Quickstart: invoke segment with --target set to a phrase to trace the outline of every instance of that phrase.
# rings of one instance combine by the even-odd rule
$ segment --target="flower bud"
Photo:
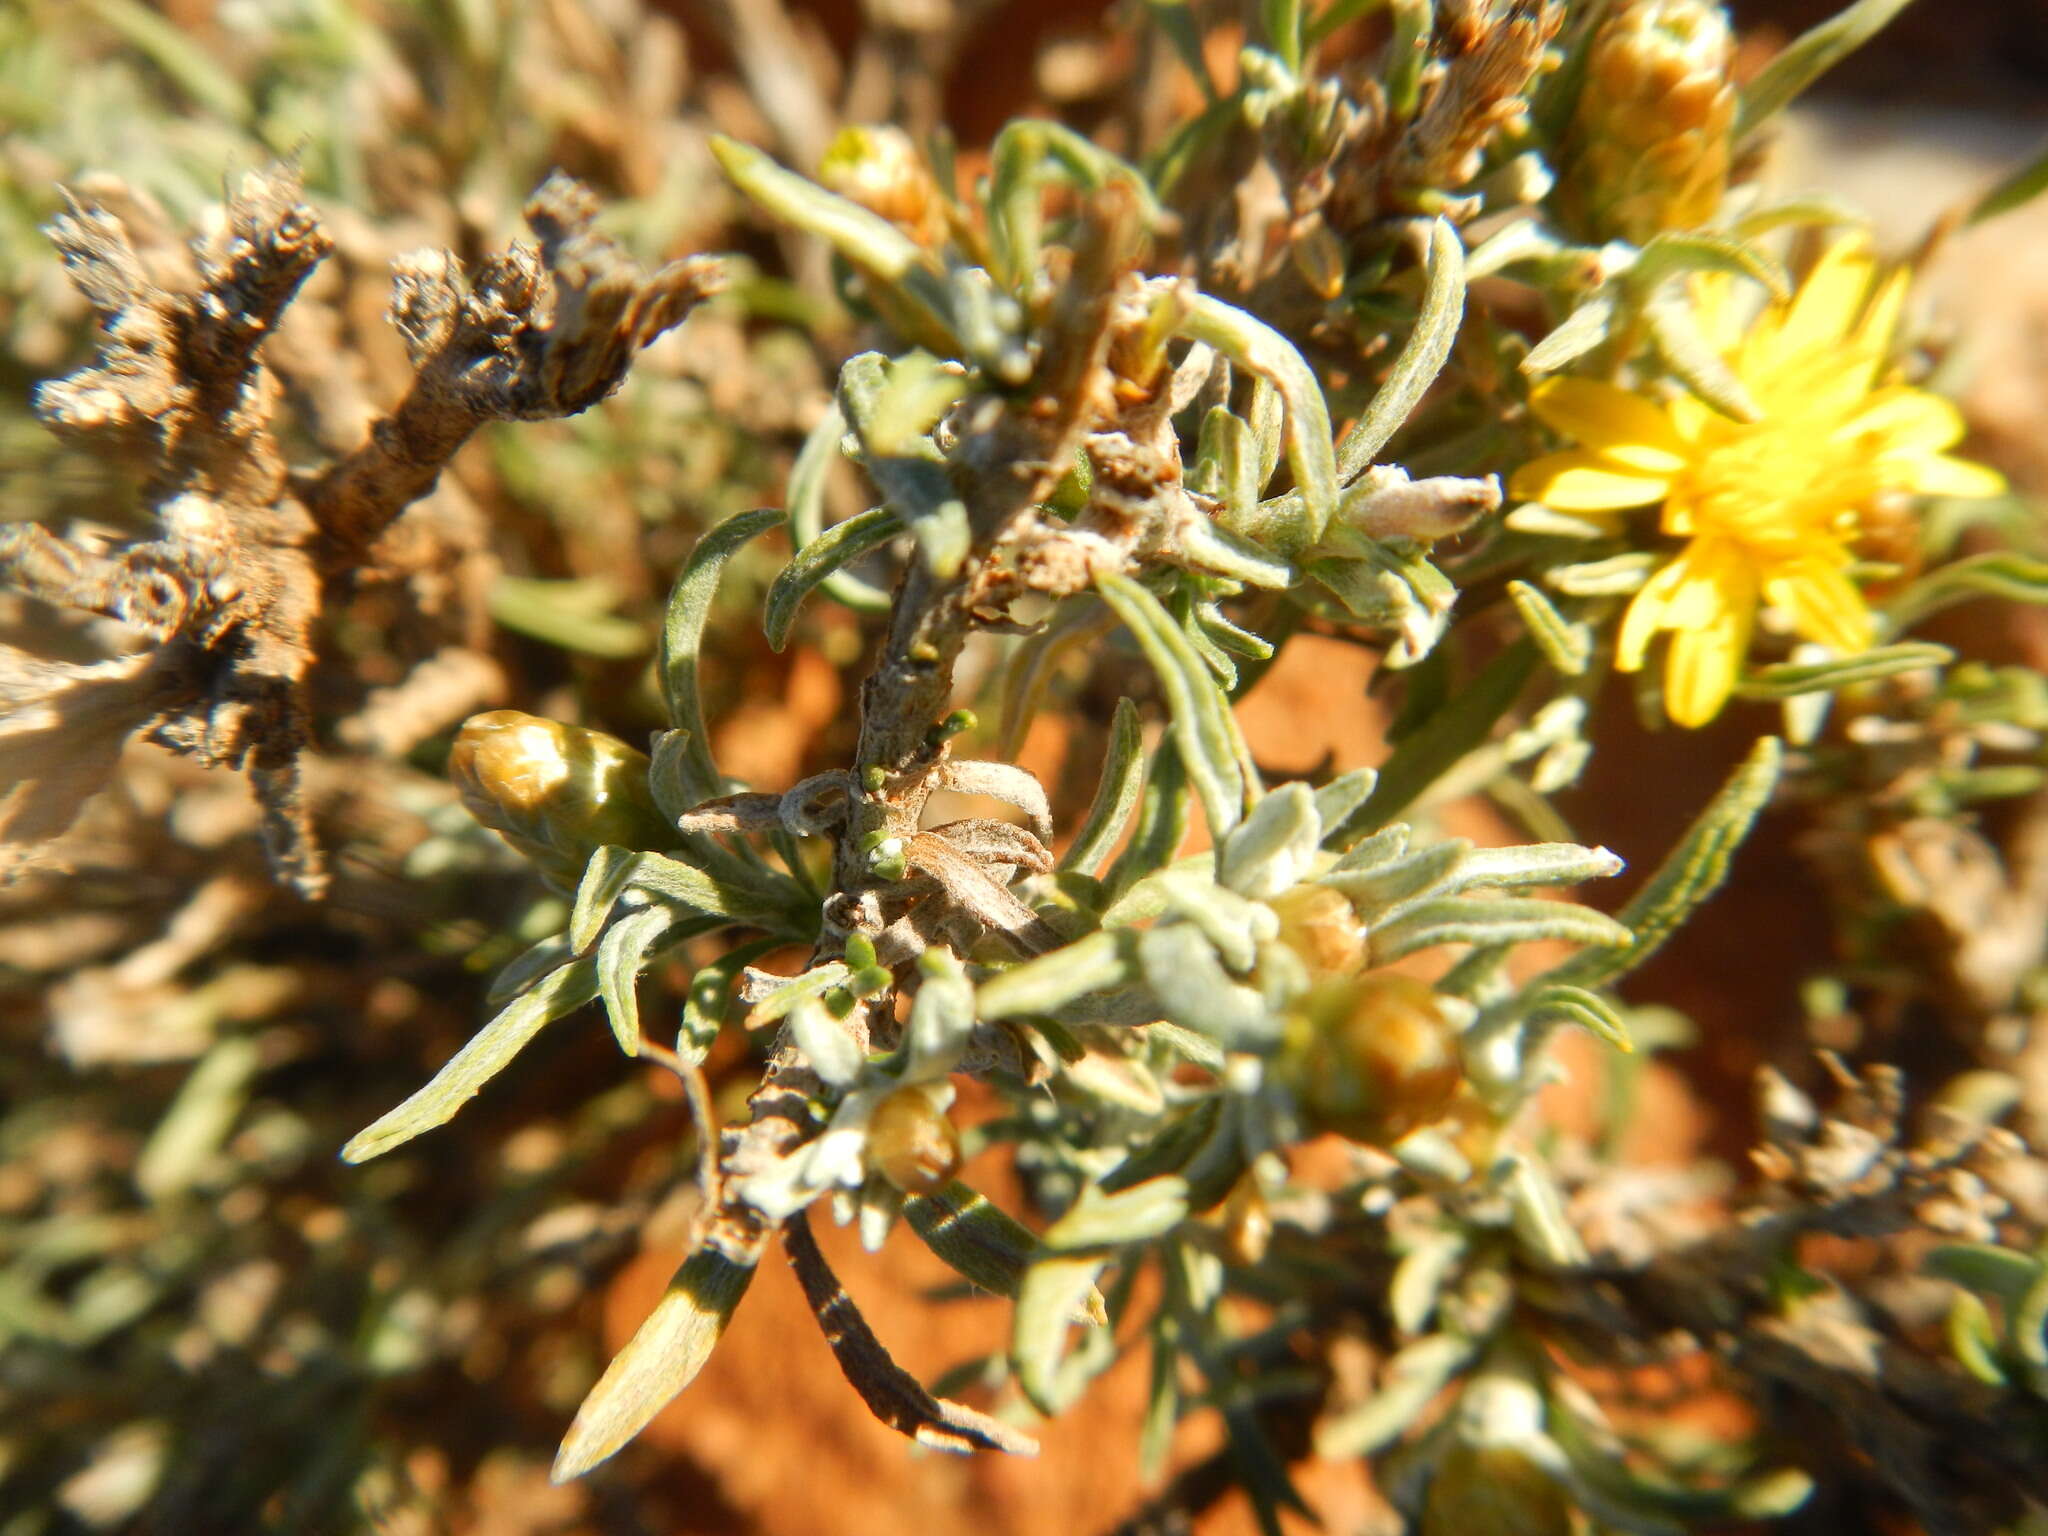
[[[1446,1452],[1430,1483],[1421,1524],[1422,1536],[1567,1536],[1573,1529],[1571,1502],[1564,1489],[1520,1447],[1510,1444],[1476,1445],[1459,1440]]]
[[[447,768],[470,813],[557,879],[573,885],[592,851],[603,844],[646,850],[669,845],[676,840],[651,799],[648,757],[608,734],[509,710],[497,710],[473,716],[461,726]]]
[[[1280,920],[1279,941],[1295,952],[1317,979],[1353,973],[1363,961],[1366,953],[1366,932],[1348,899],[1330,886],[1302,883],[1282,892],[1268,903]]]
[[[1639,245],[1661,231],[1695,228],[1711,220],[1727,188],[1738,101],[1730,75],[1735,39],[1722,6],[1709,0],[1625,0],[1604,19],[1590,46],[1586,73],[1562,157],[1565,167],[1558,191],[1560,213],[1591,241],[1620,239]]]
[[[1386,1145],[1441,1117],[1450,1106],[1463,1078],[1456,1034],[1429,984],[1404,975],[1383,972],[1329,985],[1311,1006],[1312,1024],[1296,1064],[1297,1091],[1310,1126],[1366,1143]]]
[[[1263,1260],[1270,1243],[1273,1225],[1271,1213],[1256,1170],[1248,1169],[1235,1183],[1225,1201],[1222,1212],[1222,1239],[1225,1258],[1237,1267],[1254,1267]]]
[[[943,1085],[919,1084],[900,1089],[886,1096],[875,1109],[868,1128],[866,1148],[869,1164],[905,1194],[930,1194],[952,1180],[961,1162],[959,1133],[942,1106]]]
[[[892,125],[846,126],[834,138],[820,161],[818,181],[830,190],[898,225],[904,232],[925,246],[937,246],[945,237],[946,221],[937,181],[908,135]]]

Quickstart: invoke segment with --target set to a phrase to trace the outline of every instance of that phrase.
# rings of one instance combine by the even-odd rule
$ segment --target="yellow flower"
[[[1845,654],[1866,649],[1873,639],[1873,619],[1849,573],[1860,512],[1883,494],[1914,493],[1976,497],[2001,494],[2005,483],[1994,472],[1944,453],[1966,430],[1954,406],[1933,394],[1881,380],[1907,279],[1903,271],[1878,282],[1876,262],[1859,238],[1829,247],[1790,303],[1771,306],[1745,327],[1725,280],[1705,280],[1694,289],[1698,321],[1762,412],[1754,423],[1730,420],[1689,395],[1658,403],[1611,384],[1565,377],[1547,381],[1531,393],[1536,416],[1581,446],[1533,461],[1512,477],[1512,495],[1596,519],[1661,502],[1661,530],[1689,542],[1635,595],[1617,637],[1617,667],[1635,672],[1656,633],[1672,631],[1665,675],[1666,711],[1679,725],[1701,725],[1716,715],[1735,685],[1760,603],[1781,611],[1798,634]]]

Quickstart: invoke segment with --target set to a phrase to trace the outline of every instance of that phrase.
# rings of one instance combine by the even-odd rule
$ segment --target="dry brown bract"
[[[86,182],[50,232],[100,325],[99,364],[41,389],[36,408],[49,428],[135,466],[157,535],[112,552],[26,524],[0,529],[0,579],[53,606],[119,620],[139,643],[133,653],[96,665],[55,662],[13,650],[0,655],[0,778],[13,786],[0,801],[0,873],[20,861],[24,847],[60,833],[110,773],[121,745],[135,733],[207,763],[248,768],[263,806],[272,867],[304,896],[318,897],[327,879],[300,784],[300,757],[314,738],[305,689],[320,656],[320,616],[402,512],[429,492],[458,447],[485,421],[570,416],[616,389],[635,353],[717,287],[719,263],[701,256],[671,263],[649,276],[593,228],[596,200],[571,179],[550,177],[523,210],[538,243],[515,242],[465,282],[452,252],[422,252],[399,262],[392,311],[416,374],[399,404],[335,462],[303,474],[287,466],[275,429],[281,391],[258,351],[331,243],[289,166],[247,175],[237,196],[187,246],[173,239],[161,214],[121,183]]]

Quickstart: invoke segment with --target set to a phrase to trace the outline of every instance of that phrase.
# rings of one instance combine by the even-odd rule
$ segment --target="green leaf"
[[[1968,1291],[1961,1291],[1956,1294],[1947,1319],[1947,1332],[1952,1351],[1961,1365],[1973,1376],[1988,1385],[2002,1388],[2011,1384],[1999,1359],[1999,1337],[1988,1309],[1978,1296]]]
[[[1619,310],[1618,300],[1611,291],[1602,290],[1586,297],[1565,319],[1534,346],[1520,364],[1522,373],[1534,376],[1560,369],[1601,345],[1611,332]]]
[[[1935,612],[1975,596],[1993,596],[2020,603],[2048,604],[2048,562],[2007,550],[1970,557],[1942,567],[1920,579],[1886,607],[1886,618],[1893,631],[1904,631]]]
[[[986,1020],[1052,1012],[1089,993],[1125,985],[1137,979],[1134,934],[1121,930],[1103,930],[1003,971],[980,985],[977,1004],[980,1017]]]
[[[938,1257],[976,1286],[993,1294],[1016,1299],[1028,1269],[1045,1251],[1035,1233],[967,1185],[957,1180],[934,1192],[907,1197],[902,1211],[914,1231]],[[1101,1296],[1091,1286],[1072,1320],[1100,1325],[1106,1321]]]
[[[1863,45],[1903,10],[1910,0],[1858,0],[1829,19],[1808,30],[1779,53],[1745,88],[1735,132],[1738,140],[1750,134],[1804,92],[1817,79],[1847,55]]]
[[[1439,218],[1431,225],[1426,285],[1419,313],[1408,340],[1365,412],[1347,433],[1337,448],[1337,476],[1346,485],[1362,474],[1405,421],[1446,364],[1462,321],[1466,294],[1465,253],[1459,235],[1449,221]]]
[[[1169,705],[1175,742],[1205,811],[1213,838],[1220,840],[1240,819],[1247,789],[1236,748],[1237,732],[1227,700],[1171,615],[1147,589],[1125,576],[1108,572],[1097,574],[1095,588],[1135,637],[1159,679]]]
[[[558,1484],[582,1475],[620,1449],[694,1379],[716,1345],[755,1273],[754,1264],[737,1262],[710,1246],[696,1250],[677,1271],[661,1301],[607,1368],[580,1407],[552,1468],[552,1480]]]
[[[1993,1244],[1944,1244],[1928,1252],[1921,1264],[1925,1273],[1999,1300],[2010,1312],[2018,1307],[2048,1266],[2033,1256]]]
[[[903,525],[895,513],[887,508],[874,508],[833,526],[819,538],[803,546],[772,584],[764,608],[764,627],[771,646],[779,652],[786,646],[797,612],[808,594],[828,577],[903,531]]]
[[[1567,676],[1582,676],[1585,672],[1592,652],[1592,634],[1586,623],[1567,621],[1540,590],[1526,582],[1517,580],[1507,583],[1507,593],[1522,618],[1529,635],[1555,669]]]
[[[639,855],[637,851],[606,844],[593,851],[578,884],[566,932],[570,953],[582,955],[595,942],[619,897],[631,882]]]
[[[618,601],[618,590],[603,577],[559,581],[499,574],[492,583],[486,601],[492,618],[506,628],[560,648],[611,659],[624,659],[644,652],[648,637],[643,625],[607,611]]]
[[[1047,1230],[1042,1244],[1048,1254],[1065,1257],[1141,1244],[1162,1237],[1187,1217],[1191,1205],[1188,1181],[1176,1175],[1164,1175],[1126,1186],[1114,1192],[1106,1192],[1098,1185],[1087,1186],[1071,1208]]]
[[[745,1027],[752,1031],[783,1019],[802,1002],[819,997],[835,988],[846,984],[852,977],[852,969],[841,960],[828,960],[792,977],[753,1004],[745,1017]]]
[[[489,1021],[426,1085],[354,1137],[342,1150],[343,1160],[352,1163],[364,1162],[448,1121],[545,1026],[593,999],[598,993],[596,962],[586,957],[559,968]]]
[[[1302,69],[1303,20],[1301,0],[1261,0],[1261,16],[1266,37],[1274,53],[1292,74],[1298,75]]]
[[[1617,915],[1621,924],[1634,935],[1631,942],[1617,948],[1577,955],[1548,974],[1547,981],[1589,987],[1604,985],[1642,964],[1725,879],[1730,861],[1775,789],[1783,762],[1783,746],[1774,736],[1761,739],[1655,873]]]
[[[1539,652],[1525,639],[1504,651],[1403,740],[1379,770],[1379,781],[1372,796],[1343,829],[1353,838],[1386,826],[1453,765],[1486,742],[1494,726],[1510,708],[1535,667]]]
[[[2022,206],[2048,189],[2048,146],[2044,146],[2034,157],[2004,178],[1978,201],[1967,216],[1966,223],[1973,225]]]
[[[1104,878],[1112,898],[1120,899],[1131,887],[1172,862],[1189,833],[1190,809],[1187,775],[1177,748],[1169,737],[1154,753],[1141,796],[1138,824],[1130,840]]]
[[[890,221],[777,165],[765,152],[715,133],[709,145],[722,170],[738,189],[779,220],[825,239],[854,265],[888,282],[899,282],[924,263],[923,249]]]
[[[1032,1264],[1022,1279],[1012,1317],[1011,1359],[1019,1387],[1032,1405],[1050,1416],[1065,1407],[1059,1373],[1071,1319],[1084,1311],[1108,1260],[1098,1257],[1047,1257]]]
[[[85,0],[84,8],[156,68],[196,104],[232,124],[245,127],[255,122],[255,111],[245,90],[222,61],[233,54],[216,55],[192,34],[140,0]]]
[[[1199,295],[1180,323],[1180,333],[1208,344],[1240,366],[1272,383],[1286,404],[1285,440],[1288,459],[1306,512],[1306,542],[1314,543],[1328,526],[1336,506],[1339,486],[1328,408],[1315,375],[1299,351],[1282,334],[1246,312],[1207,295]]]
[[[1645,304],[1642,312],[1659,355],[1670,373],[1707,404],[1733,420],[1750,423],[1760,420],[1763,412],[1730,366],[1698,330],[1690,301],[1681,290],[1672,290],[1656,295]]]
[[[824,531],[824,508],[830,468],[840,457],[840,446],[848,425],[835,399],[808,435],[791,469],[786,494],[792,544],[796,551],[817,540]],[[858,612],[873,614],[890,611],[890,595],[842,569],[827,576],[822,585],[829,596]]]
[[[697,543],[676,582],[668,601],[658,663],[671,724],[688,734],[682,744],[682,774],[693,804],[725,792],[708,747],[708,733],[702,707],[698,667],[703,633],[725,564],[745,543],[783,522],[783,515],[771,508],[738,514],[706,532]]]
[[[1138,711],[1129,698],[1118,699],[1095,795],[1086,818],[1074,840],[1057,864],[1057,868],[1091,875],[1116,844],[1137,805],[1145,773]]]
[[[1166,923],[1141,933],[1136,944],[1146,984],[1173,1021],[1217,1040],[1227,1050],[1257,1050],[1272,1045],[1284,1021],[1267,1007],[1262,994],[1231,979],[1212,944],[1192,923]]]
[[[1491,946],[1543,941],[1563,942],[1619,950],[1629,945],[1634,937],[1627,926],[1596,910],[1571,903],[1533,898],[1503,898],[1499,899],[1446,898],[1423,901],[1370,934],[1374,963],[1387,963],[1423,949],[1449,943]]]
[[[1344,774],[1315,791],[1315,807],[1323,835],[1324,846],[1341,851],[1337,836],[1338,829],[1369,799],[1377,784],[1377,770],[1362,767]]]
[[[1625,280],[1636,293],[1646,295],[1652,288],[1673,278],[1698,273],[1721,273],[1748,278],[1765,287],[1777,301],[1790,300],[1793,283],[1780,262],[1741,239],[1706,231],[1668,231],[1654,236],[1642,249],[1633,265],[1626,271]]]
[[[205,1177],[249,1101],[253,1085],[263,1066],[261,1047],[248,1035],[229,1035],[215,1042],[189,1073],[136,1159],[134,1175],[137,1187],[152,1201],[160,1201],[194,1187]]]
[[[1429,1405],[1475,1358],[1477,1351],[1473,1343],[1446,1335],[1435,1335],[1405,1347],[1391,1359],[1382,1377],[1379,1392],[1365,1403],[1323,1420],[1314,1429],[1315,1454],[1327,1460],[1348,1460],[1372,1454],[1396,1441]]]
[[[1742,698],[1776,700],[1839,689],[1907,672],[1942,667],[1954,659],[1954,652],[1945,646],[1924,642],[1906,642],[1813,663],[1779,663],[1759,668],[1741,680],[1735,691]]]
[[[638,1057],[641,1038],[636,981],[650,951],[678,923],[675,910],[659,907],[630,913],[608,928],[597,950],[596,961],[599,991],[615,1038],[625,1056]]]
[[[1626,1023],[1611,1003],[1597,993],[1582,988],[1561,984],[1551,984],[1534,988],[1525,999],[1526,1017],[1534,1025],[1561,1023],[1578,1025],[1625,1053],[1633,1052],[1634,1048]]]
[[[798,927],[798,912],[779,905],[773,893],[735,885],[678,860],[656,853],[641,853],[634,866],[630,886],[715,917],[772,929],[790,930]],[[784,882],[790,892],[798,892],[793,882]]]
[[[732,986],[744,968],[781,945],[785,941],[774,937],[750,941],[739,945],[697,971],[687,988],[677,1039],[677,1054],[688,1061],[701,1063],[722,1029],[729,1006]]]

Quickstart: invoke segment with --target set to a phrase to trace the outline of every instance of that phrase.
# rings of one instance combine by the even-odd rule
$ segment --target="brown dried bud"
[[[922,245],[933,248],[945,239],[946,217],[935,176],[907,134],[892,125],[848,126],[835,135],[820,162],[818,179],[826,188],[899,226]]]
[[[1383,971],[1329,986],[1313,1006],[1311,1026],[1296,1061],[1297,1091],[1311,1126],[1370,1144],[1387,1144],[1440,1118],[1450,1106],[1463,1079],[1456,1032],[1445,1017],[1435,992],[1425,981]]]
[[[509,710],[496,710],[473,716],[461,726],[447,769],[470,813],[559,880],[574,884],[593,850],[602,845],[654,850],[677,841],[651,799],[648,757],[608,734]]]
[[[1364,960],[1366,951],[1366,931],[1347,898],[1329,886],[1302,883],[1283,892],[1268,903],[1280,919],[1279,940],[1301,958],[1316,979],[1352,974]]]
[[[1225,1201],[1222,1212],[1222,1240],[1224,1255],[1230,1264],[1241,1267],[1255,1266],[1263,1260],[1270,1243],[1273,1225],[1269,1206],[1255,1170],[1248,1169],[1236,1182]]]
[[[866,1147],[869,1165],[900,1190],[908,1194],[931,1194],[952,1180],[962,1160],[958,1130],[941,1106],[941,1085],[921,1084],[905,1087],[889,1095],[876,1107],[869,1125]]]
[[[1736,43],[1724,10],[1710,0],[1626,0],[1602,24],[1591,45],[1586,76],[1568,134],[1558,195],[1560,212],[1583,233],[1596,240],[1618,238],[1639,245],[1661,231],[1695,228],[1711,220],[1727,188],[1738,100],[1730,73]]]

